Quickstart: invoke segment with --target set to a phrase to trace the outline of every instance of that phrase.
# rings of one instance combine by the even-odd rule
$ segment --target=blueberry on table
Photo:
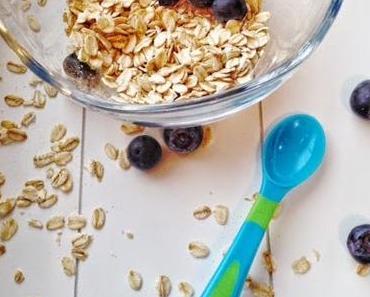
[[[200,8],[204,8],[211,7],[213,3],[214,0],[190,0],[190,3],[195,6]]]
[[[359,116],[366,119],[370,119],[370,80],[366,80],[361,83],[356,87],[352,93],[350,100],[350,104],[353,111]]]
[[[132,140],[127,149],[127,156],[132,166],[143,170],[147,170],[152,168],[158,164],[162,157],[162,150],[160,144],[152,137],[147,135],[143,135],[137,137]]]
[[[203,128],[199,126],[195,127],[186,128],[168,129],[164,129],[164,140],[170,150],[180,153],[189,153],[194,151],[201,145],[203,138]]]
[[[75,53],[72,53],[64,59],[63,66],[64,72],[69,76],[75,79],[80,80],[87,83],[89,86],[93,87],[97,85],[98,84],[101,76],[86,63],[79,61],[78,58]]]
[[[247,13],[248,9],[247,8],[246,1],[244,0],[214,0],[212,7],[213,8],[213,12],[215,16],[219,22],[226,22],[230,20],[242,20]]]
[[[159,5],[164,6],[174,6],[180,1],[178,0],[159,0]]]
[[[347,242],[347,246],[350,253],[357,262],[364,264],[370,264],[370,224],[364,224],[364,225],[360,225],[352,229],[348,237]]]

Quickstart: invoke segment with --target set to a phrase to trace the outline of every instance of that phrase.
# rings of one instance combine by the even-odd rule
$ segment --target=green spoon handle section
[[[239,297],[252,264],[266,230],[271,220],[278,205],[279,204],[259,194],[246,220],[243,224],[230,248],[201,296],[204,297]]]

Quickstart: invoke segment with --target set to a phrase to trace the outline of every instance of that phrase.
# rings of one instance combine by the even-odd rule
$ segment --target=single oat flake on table
[[[307,273],[311,268],[311,264],[309,260],[305,257],[301,257],[301,258],[297,260],[292,263],[292,268],[295,274],[299,274],[302,275]]]
[[[131,270],[128,273],[128,283],[131,289],[136,290],[134,291],[138,291],[141,289],[143,281],[142,278],[141,274],[135,271]]]
[[[112,98],[122,102],[145,104],[165,103],[210,95],[250,81],[254,75],[254,70],[261,57],[270,37],[267,23],[271,13],[261,11],[261,0],[248,0],[248,13],[242,21],[230,20],[225,23],[219,23],[209,16],[197,15],[183,7],[177,7],[176,10],[160,6],[157,0],[146,1],[128,0],[91,2],[82,0],[70,0],[64,16],[66,30],[77,58],[101,74],[103,84],[116,90],[118,94]]]

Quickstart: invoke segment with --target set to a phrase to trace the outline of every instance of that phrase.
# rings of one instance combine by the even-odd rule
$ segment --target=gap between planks
[[[81,214],[82,208],[83,183],[84,173],[85,151],[85,146],[86,124],[86,108],[82,108],[82,115],[81,136],[81,144],[80,165],[79,180],[79,184],[78,205],[78,214]],[[74,297],[78,297],[78,293],[79,271],[79,260],[76,260],[76,272],[74,284],[74,291],[73,295]]]

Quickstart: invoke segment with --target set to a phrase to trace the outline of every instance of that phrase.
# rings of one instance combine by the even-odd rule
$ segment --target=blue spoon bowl
[[[252,264],[261,242],[277,207],[288,192],[303,183],[315,173],[322,163],[325,155],[326,147],[326,141],[325,134],[319,122],[311,116],[303,114],[297,114],[286,118],[281,121],[271,130],[264,143],[262,152],[263,178],[261,189],[252,208],[227,253],[201,296],[206,297],[239,297]]]

